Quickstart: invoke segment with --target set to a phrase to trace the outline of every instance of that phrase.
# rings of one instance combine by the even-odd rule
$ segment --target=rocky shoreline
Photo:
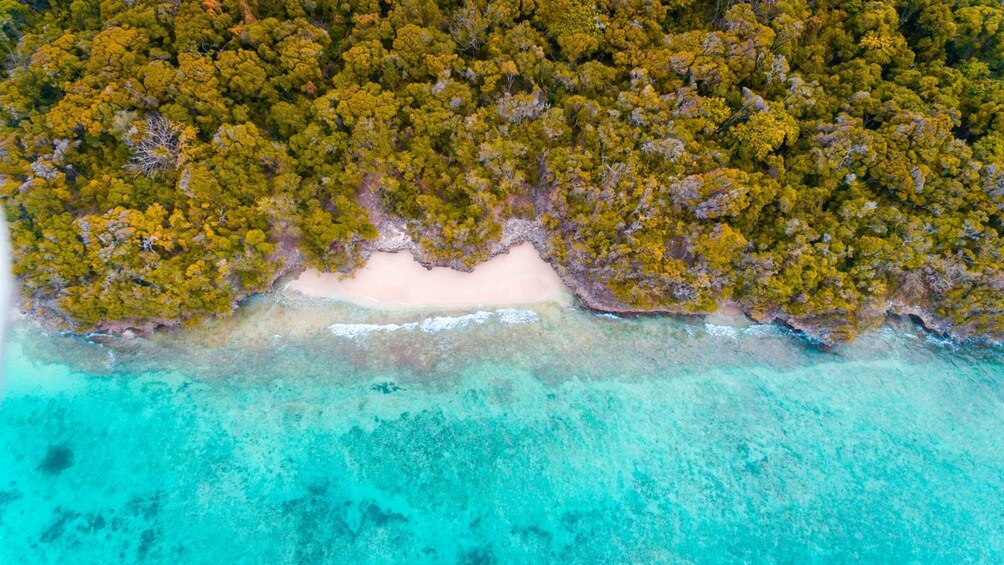
[[[917,305],[900,300],[873,306],[856,322],[855,332],[849,333],[839,327],[850,322],[833,317],[799,318],[789,315],[778,308],[758,315],[748,305],[729,300],[719,305],[739,312],[758,323],[783,325],[806,336],[810,340],[824,347],[828,347],[851,340],[861,331],[878,327],[889,317],[910,318],[928,331],[955,341],[993,341],[1003,336],[984,336],[955,328],[947,321]],[[513,246],[529,241],[547,263],[551,265],[582,306],[593,311],[624,316],[663,315],[684,316],[707,315],[713,312],[695,313],[672,307],[641,310],[627,306],[590,281],[577,276],[565,265],[557,261],[552,252],[545,227],[539,222],[523,219],[510,219],[504,222],[502,234],[498,242],[489,250],[488,259],[505,253]],[[366,256],[373,252],[410,252],[418,262],[427,268],[447,267],[466,272],[474,269],[457,261],[443,263],[430,260],[419,245],[408,234],[402,221],[388,217],[375,207],[369,207],[372,220],[377,227],[380,235],[367,247]]]
[[[871,307],[854,322],[834,316],[796,318],[778,309],[757,313],[747,305],[728,300],[718,306],[741,313],[757,323],[782,325],[802,334],[819,346],[828,347],[853,340],[857,333],[880,326],[889,317],[909,318],[928,331],[956,342],[970,341],[980,343],[995,341],[1004,336],[987,336],[956,327],[920,306],[903,300],[892,301]],[[541,222],[524,219],[509,219],[504,222],[501,237],[488,251],[488,259],[507,253],[511,247],[529,242],[545,261],[551,265],[582,307],[596,312],[627,316],[669,315],[674,316],[705,316],[714,312],[694,312],[672,307],[665,307],[644,310],[630,307],[612,296],[609,291],[582,277],[557,260],[552,252],[547,231]],[[362,245],[360,256],[365,261],[375,252],[408,252],[425,268],[446,267],[469,273],[475,267],[456,260],[443,262],[430,259],[418,243],[409,235],[404,221],[384,214],[378,206],[366,206],[378,231],[378,237]],[[180,325],[176,319],[137,321],[109,321],[83,336],[113,335],[129,338]],[[280,282],[303,272],[307,267],[302,255],[294,245],[281,245],[278,254],[284,263],[272,283],[273,292]],[[32,319],[48,330],[78,333],[65,328],[65,321],[55,314],[58,310],[50,305],[45,311],[38,309],[31,311],[24,309],[23,300],[19,300],[18,309],[22,316]],[[234,300],[233,309],[237,309],[250,295]],[[845,329],[853,325],[853,332]]]

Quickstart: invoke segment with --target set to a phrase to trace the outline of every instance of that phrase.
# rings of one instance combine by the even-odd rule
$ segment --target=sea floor
[[[978,346],[956,347],[904,323],[867,334],[854,344],[823,351],[780,327],[753,325],[741,319],[618,318],[551,306],[467,312],[372,312],[336,303],[310,302],[289,294],[256,298],[234,318],[146,339],[76,338],[45,334],[22,323],[6,348],[0,406],[0,563],[357,563],[918,562],[927,563],[1004,563],[1004,351]]]

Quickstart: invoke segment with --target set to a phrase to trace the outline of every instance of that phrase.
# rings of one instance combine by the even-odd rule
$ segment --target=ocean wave
[[[755,336],[776,336],[784,334],[785,330],[780,326],[773,324],[754,324],[745,328],[742,332],[746,335]]]
[[[344,323],[332,324],[328,328],[334,336],[353,339],[367,336],[376,333],[387,333],[418,330],[427,333],[434,333],[465,328],[472,324],[483,324],[493,319],[502,324],[525,324],[539,322],[539,315],[532,310],[500,309],[493,311],[480,311],[459,316],[439,316],[426,318],[420,321],[395,324],[354,324]]]
[[[738,330],[736,327],[719,325],[707,323],[705,325],[705,331],[710,335],[717,337],[723,337],[736,338],[738,335]]]
[[[539,316],[535,311],[529,310],[507,309],[500,309],[495,312],[498,316],[500,323],[509,324],[519,324],[534,323],[539,321]]]
[[[744,327],[731,326],[706,323],[704,327],[706,334],[720,338],[737,339],[741,336],[747,336],[755,338],[782,336],[785,332],[784,328],[773,324],[754,324]]]
[[[377,332],[383,332],[387,333],[399,331],[411,331],[418,327],[418,323],[410,322],[411,323],[399,324],[332,324],[328,329],[337,337],[355,338],[362,337]]]
[[[936,347],[951,351],[957,351],[959,348],[959,344],[950,338],[938,334],[930,333],[926,335],[926,342]]]
[[[452,317],[448,316],[427,318],[418,323],[421,330],[428,333],[434,333],[447,330],[452,330],[465,327],[473,323],[482,324],[490,319],[495,314],[492,312],[479,311],[474,313],[460,316]]]

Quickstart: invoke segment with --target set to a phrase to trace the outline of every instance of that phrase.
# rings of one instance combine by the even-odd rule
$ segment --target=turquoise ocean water
[[[1004,563],[1004,354],[996,348],[951,346],[904,322],[866,335],[854,344],[823,352],[779,327],[751,325],[736,319],[618,319],[555,306],[470,313],[373,313],[335,304],[310,304],[281,295],[255,299],[233,319],[145,340],[83,339],[43,334],[22,324],[6,348],[0,409],[0,563],[363,563],[914,562],[927,563]]]

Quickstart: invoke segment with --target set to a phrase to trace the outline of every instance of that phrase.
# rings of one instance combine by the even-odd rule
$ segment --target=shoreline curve
[[[349,276],[308,269],[284,287],[309,297],[338,300],[374,309],[395,310],[414,308],[462,308],[517,305],[547,302],[570,305],[574,296],[549,263],[545,262],[530,243],[523,242],[465,272],[443,267],[428,268],[419,263],[410,252],[374,252],[364,266]]]

